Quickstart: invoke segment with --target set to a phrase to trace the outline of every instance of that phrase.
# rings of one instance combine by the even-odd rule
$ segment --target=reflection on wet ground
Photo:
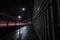
[[[29,26],[25,26],[20,29],[21,35],[21,40],[38,40],[38,38],[31,27]]]
[[[37,36],[33,30],[32,27],[28,26],[23,26],[23,27],[18,29],[13,32],[8,34],[4,37],[3,38],[2,40],[4,39],[5,40],[39,40]],[[8,35],[9,35],[9,36],[8,37]],[[1,38],[1,37],[0,36],[0,38]],[[7,38],[6,39],[6,37],[7,37]]]

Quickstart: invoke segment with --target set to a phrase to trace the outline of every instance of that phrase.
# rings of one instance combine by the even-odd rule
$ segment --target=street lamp
[[[25,8],[22,8],[23,11],[25,11]]]
[[[19,16],[17,17],[20,19],[23,17]]]
[[[19,14],[18,18],[21,19],[22,18]],[[20,26],[20,22],[19,20],[19,24]]]

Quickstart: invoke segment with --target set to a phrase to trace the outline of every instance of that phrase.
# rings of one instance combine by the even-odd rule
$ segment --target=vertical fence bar
[[[20,25],[20,20],[19,22],[19,27]]]
[[[15,28],[16,26],[16,20],[15,22]]]
[[[9,25],[9,21],[7,19],[7,28]]]

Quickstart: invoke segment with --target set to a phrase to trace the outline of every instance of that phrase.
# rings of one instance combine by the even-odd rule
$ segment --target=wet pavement
[[[4,36],[2,40],[39,40],[36,34],[33,30],[32,27],[28,26],[23,26],[23,27],[18,29],[11,33],[6,35],[4,39]],[[7,37],[6,38],[6,36],[7,36]],[[1,38],[1,37],[0,36],[0,38]]]
[[[31,27],[27,26],[25,26],[20,29],[21,35],[21,40],[38,40],[38,38],[34,32]],[[19,38],[19,40],[20,40],[20,39]]]

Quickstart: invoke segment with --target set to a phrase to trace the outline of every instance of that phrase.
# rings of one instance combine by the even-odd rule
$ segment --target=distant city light
[[[17,17],[20,19],[23,17],[19,16]]]
[[[23,11],[25,11],[25,8],[22,8]]]

